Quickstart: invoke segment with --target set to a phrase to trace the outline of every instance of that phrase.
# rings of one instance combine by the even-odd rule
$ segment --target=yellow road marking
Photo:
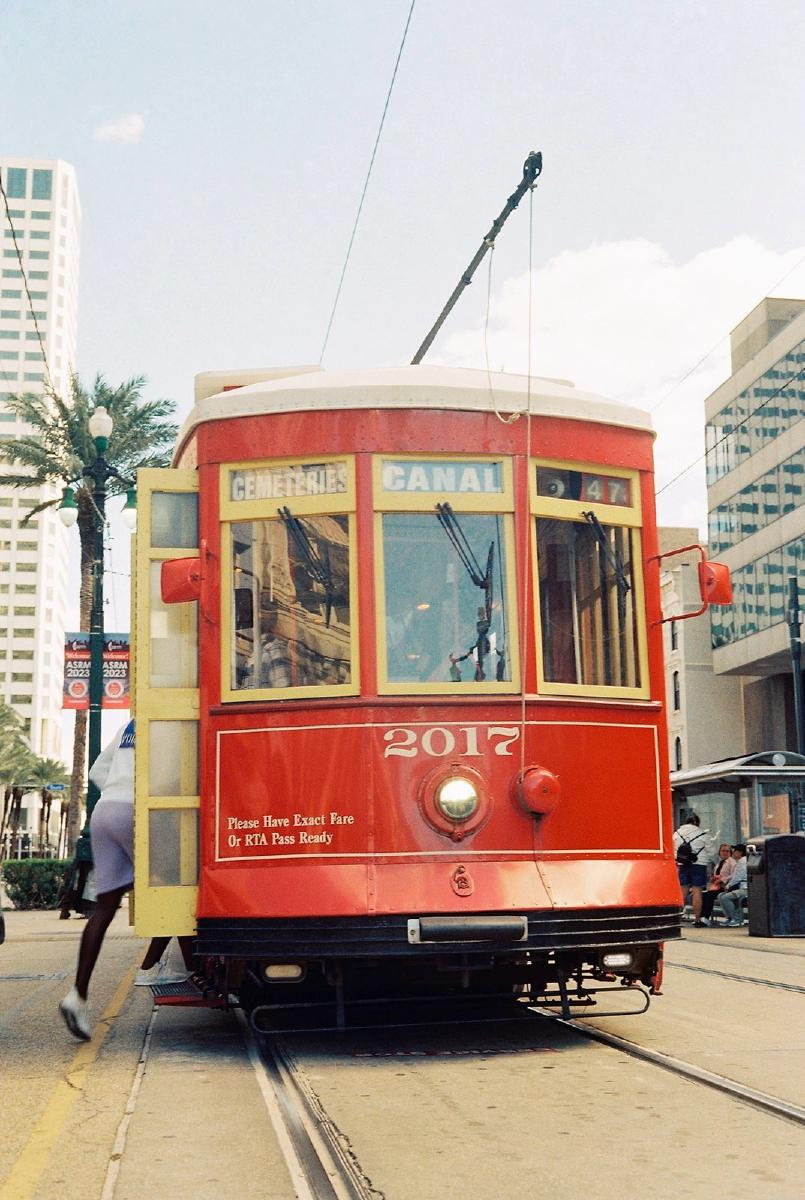
[[[136,968],[136,964],[126,972],[112,999],[96,1025],[90,1041],[81,1044],[67,1070],[65,1077],[58,1082],[48,1102],[7,1178],[0,1188],[0,1200],[29,1200],[46,1167],[47,1160],[63,1130],[73,1106],[84,1090],[87,1076],[114,1022],[119,1015],[131,988]]]

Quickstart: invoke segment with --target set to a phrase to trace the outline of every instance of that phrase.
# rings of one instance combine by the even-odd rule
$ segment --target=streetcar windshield
[[[234,522],[231,526],[232,576],[232,608],[231,687],[240,691],[343,685],[351,683],[351,636],[349,580],[349,517],[317,514],[294,518],[287,509],[279,519]]]
[[[603,524],[590,512],[584,522],[539,517],[536,521],[543,673],[546,682],[636,688],[641,685],[638,646],[638,628],[634,581],[634,531],[627,527]]]
[[[454,513],[449,505],[439,505],[437,511],[387,513],[382,516],[385,605],[385,646],[387,679],[390,683],[473,684],[512,681],[509,617],[506,604],[507,567],[504,531],[508,516],[501,514]]]

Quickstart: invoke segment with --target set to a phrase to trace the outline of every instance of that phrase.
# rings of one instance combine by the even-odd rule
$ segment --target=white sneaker
[[[172,984],[184,982],[190,977],[190,972],[186,970],[182,972],[173,972],[163,969],[160,962],[148,969],[139,969],[135,977],[134,986],[150,986]]]
[[[81,998],[74,986],[59,1005],[59,1011],[69,1031],[77,1038],[85,1041],[90,1039],[91,1033],[87,1010],[87,1001]]]
[[[158,984],[176,984],[186,982],[190,977],[192,972],[185,970],[181,972],[167,972],[159,977]]]
[[[139,968],[134,979],[134,986],[150,986],[157,983],[161,965],[159,962],[147,969]]]

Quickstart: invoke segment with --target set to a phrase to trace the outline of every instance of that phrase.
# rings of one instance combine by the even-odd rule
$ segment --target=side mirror
[[[163,561],[161,568],[161,595],[163,603],[170,604],[197,601],[200,597],[201,567],[200,558],[182,558]]]
[[[728,605],[732,603],[733,597],[730,573],[729,569],[725,564],[703,560],[698,565],[699,586],[701,598],[704,604]]]
[[[729,568],[723,564],[706,560],[704,550],[699,544],[693,544],[655,556],[650,560],[659,563],[664,559],[697,550],[701,556],[698,565],[699,588],[703,606],[693,612],[662,618],[657,624],[686,620],[703,614],[711,604],[728,605],[732,603],[732,588]]]

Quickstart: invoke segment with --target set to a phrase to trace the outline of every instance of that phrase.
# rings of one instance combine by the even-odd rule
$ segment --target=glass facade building
[[[734,605],[712,610],[713,649],[746,640],[776,626],[785,627],[789,577],[799,577],[805,562],[805,527],[802,520],[805,483],[805,301],[764,300],[732,333],[733,375],[707,401],[706,454],[709,505],[708,536],[710,555],[722,558],[732,569]],[[742,654],[747,673],[753,658],[770,647],[746,647]]]
[[[76,358],[80,208],[74,169],[64,161],[0,157],[0,172],[9,207],[0,206],[0,388],[0,442],[28,432],[5,403],[11,394],[45,392],[49,376],[55,393],[66,395]],[[31,509],[60,494],[53,486],[19,490],[7,486],[0,471],[0,646],[0,696],[19,713],[34,751],[42,757],[61,759],[63,659],[68,590],[68,535],[52,508],[30,518]]]

